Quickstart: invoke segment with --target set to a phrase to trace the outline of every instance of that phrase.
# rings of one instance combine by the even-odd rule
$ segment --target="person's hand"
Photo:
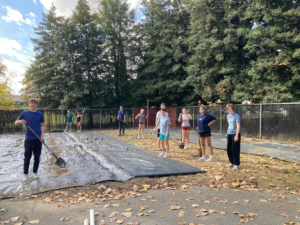
[[[180,117],[182,114],[183,113],[180,113]]]
[[[196,127],[195,130],[198,130],[198,127]]]
[[[22,119],[22,120],[17,121],[22,124],[26,124],[27,123],[26,120]]]
[[[239,139],[238,136],[235,136],[234,140],[236,143]]]
[[[44,141],[44,136],[42,135],[40,139],[42,140],[40,140],[42,144]]]

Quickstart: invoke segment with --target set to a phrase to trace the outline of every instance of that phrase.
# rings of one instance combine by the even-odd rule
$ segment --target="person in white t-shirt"
[[[178,120],[180,123],[182,120],[182,128],[181,126],[182,132],[182,143],[185,143],[185,138],[187,143],[186,145],[187,146],[183,148],[185,149],[189,149],[189,136],[191,128],[190,125],[189,120],[192,120],[192,118],[190,114],[187,114],[187,112],[186,108],[183,108],[182,111],[182,113],[180,113]]]
[[[160,138],[159,140],[160,135],[159,132],[160,134],[160,129],[158,129],[157,132],[158,132],[157,137],[158,137],[157,142],[157,150],[158,152],[162,151],[161,147],[160,146]],[[158,125],[158,121],[162,115],[160,111],[158,111],[156,115],[156,126]],[[166,107],[164,103],[163,102],[160,106],[160,109],[165,109]],[[165,116],[168,117],[168,113],[166,112],[165,111]]]

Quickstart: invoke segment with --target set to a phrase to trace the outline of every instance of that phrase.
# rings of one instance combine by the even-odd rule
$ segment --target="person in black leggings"
[[[77,112],[77,117],[76,115],[77,123],[77,131],[80,132],[81,132],[82,128],[81,121],[82,115],[80,115],[80,112]]]

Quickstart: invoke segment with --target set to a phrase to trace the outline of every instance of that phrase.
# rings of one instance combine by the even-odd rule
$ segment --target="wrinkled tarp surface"
[[[145,176],[149,176],[196,173],[204,172],[191,166],[169,159],[159,157],[155,154],[121,141],[115,139],[109,136],[96,131],[90,131],[78,133],[45,133],[45,141],[49,147],[58,157],[62,157],[67,163],[67,167],[62,169],[54,165],[55,159],[47,149],[43,146],[40,165],[38,173],[40,178],[35,181],[32,177],[32,171],[33,157],[32,157],[29,171],[29,181],[22,182],[23,171],[24,135],[18,134],[6,134],[0,135],[0,198],[22,196],[53,190],[70,187],[87,185],[109,180],[122,181],[126,181],[134,177]]]

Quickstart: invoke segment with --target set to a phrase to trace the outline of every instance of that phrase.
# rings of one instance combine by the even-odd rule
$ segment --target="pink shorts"
[[[190,126],[182,126],[182,130],[191,130]]]

